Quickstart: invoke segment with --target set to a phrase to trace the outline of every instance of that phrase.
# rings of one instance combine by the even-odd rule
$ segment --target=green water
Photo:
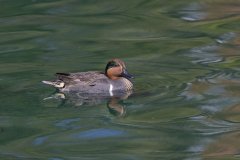
[[[204,0],[200,1],[188,0],[183,1],[175,0],[136,0],[120,1],[100,0],[0,0],[0,7],[0,118],[0,159],[8,160],[23,159],[70,160],[82,159],[87,160],[103,159],[130,160],[160,159],[179,160],[226,160],[240,159],[240,97],[240,31],[240,0]],[[107,61],[115,57],[123,59],[126,63],[130,73],[134,74],[134,94],[116,104],[120,112],[112,110],[105,101],[99,103],[83,104],[75,97],[69,97],[63,100],[58,98],[46,99],[56,91],[52,88],[44,85],[40,81],[53,79],[56,72],[70,72],[94,70],[104,70]]]

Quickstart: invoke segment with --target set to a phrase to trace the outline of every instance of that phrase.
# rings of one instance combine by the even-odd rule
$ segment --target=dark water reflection
[[[143,0],[117,1],[89,1],[63,0],[59,1],[49,0],[44,1],[34,0],[13,1],[2,0],[0,8],[0,43],[0,87],[1,91],[0,100],[0,159],[47,159],[51,160],[82,159],[179,159],[190,160],[213,159],[239,159],[239,131],[240,113],[239,88],[240,84],[239,63],[240,36],[239,29],[240,2],[236,0],[222,1],[213,1],[209,0],[197,1],[187,0],[183,2],[175,0],[171,1]],[[69,72],[93,70],[103,70],[107,61],[114,57],[122,58],[127,64],[128,70],[135,74],[134,85],[135,89],[133,95],[122,98],[101,98],[97,97],[92,99],[81,98],[77,95],[50,95],[55,91],[41,84],[41,80],[53,78],[54,72]]]
[[[103,104],[107,104],[106,105],[109,110],[109,112],[116,116],[124,117],[126,113],[126,107],[123,101],[133,94],[133,90],[132,90],[125,92],[113,93],[112,97],[107,94],[95,94],[91,93],[91,94],[80,92],[68,92],[64,93],[58,92],[58,91],[51,95],[51,96],[44,98],[45,102],[47,100],[57,100],[60,102],[60,106],[70,105],[73,106],[77,107],[86,106],[91,106]]]

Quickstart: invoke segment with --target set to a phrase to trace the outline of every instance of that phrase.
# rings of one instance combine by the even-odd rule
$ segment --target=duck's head
[[[113,80],[120,79],[118,78],[123,77],[129,79],[133,78],[133,76],[127,72],[125,63],[119,59],[113,59],[109,61],[106,66],[105,71],[105,75],[111,79]]]

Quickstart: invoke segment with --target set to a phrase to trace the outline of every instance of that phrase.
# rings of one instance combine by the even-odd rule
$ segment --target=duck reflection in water
[[[124,117],[126,114],[126,105],[124,102],[132,93],[132,91],[127,91],[129,92],[119,93],[112,96],[105,95],[101,94],[90,94],[78,92],[73,92],[63,93],[59,92],[52,94],[52,96],[43,99],[45,100],[56,99],[61,100],[61,105],[71,105],[76,107],[85,106],[93,106],[102,104],[106,104],[109,111],[112,115],[119,117]]]
[[[60,92],[54,96],[59,98],[59,96],[63,99],[68,99],[78,106],[85,103],[90,104],[92,103],[92,105],[103,101],[108,101],[108,107],[111,111],[114,110],[112,113],[124,113],[123,110],[119,108],[119,101],[125,99],[132,93],[133,87],[131,80],[133,76],[127,72],[126,66],[124,62],[119,59],[111,59],[107,64],[104,72],[94,71],[83,72],[71,73],[56,73],[57,79],[53,81],[41,81],[45,84],[51,85],[56,88]]]

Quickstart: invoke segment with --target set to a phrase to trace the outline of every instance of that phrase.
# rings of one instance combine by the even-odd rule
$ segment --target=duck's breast
[[[112,80],[110,81],[110,85],[112,85],[112,90],[115,91],[127,91],[132,89],[133,87],[132,83],[128,80],[125,78],[121,78],[117,80]]]

